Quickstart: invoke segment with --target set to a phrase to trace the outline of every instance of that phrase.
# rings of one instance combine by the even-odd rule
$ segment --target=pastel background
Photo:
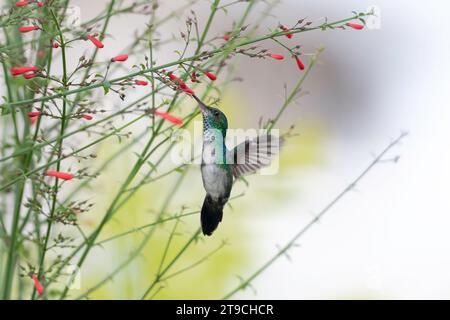
[[[304,94],[282,117],[279,129],[284,132],[294,123],[297,136],[289,140],[281,155],[279,173],[274,176],[255,176],[248,179],[249,186],[239,182],[234,191],[235,196],[245,190],[245,196],[232,201],[217,232],[194,247],[174,271],[195,261],[226,239],[228,244],[206,262],[168,282],[154,298],[219,298],[239,284],[238,276],[246,277],[268,260],[285,243],[370,163],[376,153],[403,131],[411,133],[389,156],[401,156],[397,163],[387,162],[379,165],[298,242],[299,246],[289,251],[289,259],[282,257],[252,283],[252,287],[238,293],[235,297],[242,299],[365,299],[450,298],[450,199],[450,150],[449,67],[450,45],[447,34],[449,5],[447,1],[338,1],[327,0],[305,1],[291,0],[279,2],[257,32],[261,34],[280,23],[291,25],[304,16],[316,22],[327,16],[331,22],[349,16],[352,10],[363,11],[374,4],[380,11],[380,27],[375,29],[317,32],[296,35],[293,40],[303,46],[304,51],[312,53],[322,44],[326,49],[304,86]],[[278,110],[284,96],[284,84],[292,87],[300,75],[292,61],[256,61],[239,57],[236,74],[245,80],[229,86],[220,105],[228,116],[230,127],[256,128],[260,116],[270,117]],[[115,278],[93,294],[90,298],[136,298],[151,280],[173,223],[160,228],[139,257]],[[150,222],[163,203],[178,177],[174,176],[145,187],[124,207],[104,233],[104,237]],[[125,260],[145,235],[138,233],[97,249],[82,271],[82,288],[87,289]],[[87,229],[99,219],[119,182],[129,169],[133,154],[129,152],[113,163],[85,192],[96,204],[93,214],[83,219],[82,226]],[[183,204],[191,210],[199,209],[204,197],[199,168],[194,165],[183,179],[167,211],[175,213]],[[120,53],[123,43],[147,21],[144,17],[114,18],[105,49],[100,52],[99,60]],[[106,5],[107,1],[75,0],[80,9],[82,21],[93,16]],[[180,235],[174,239],[174,248],[179,248],[198,225],[198,216],[191,216],[180,227]],[[229,29],[233,20],[233,11],[227,15],[221,13],[210,32],[220,34]],[[160,31],[177,34],[184,28],[185,13]],[[117,143],[103,143],[96,151],[100,161],[115,151]],[[209,13],[209,1],[201,1],[194,7],[201,24]],[[157,63],[171,60],[176,44],[157,51]],[[161,13],[180,6],[180,1],[163,1]],[[70,51],[74,58],[84,52],[87,46]],[[106,99],[104,103],[112,106],[117,100]],[[269,42],[263,45],[270,49],[276,47]],[[245,5],[241,4],[232,9],[238,11]],[[195,106],[187,103],[185,111]]]

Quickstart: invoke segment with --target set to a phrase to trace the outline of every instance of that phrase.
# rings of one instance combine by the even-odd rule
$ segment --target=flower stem
[[[393,147],[397,145],[406,137],[407,133],[402,133],[393,141],[386,146],[364,170],[343,190],[330,202],[308,223],[289,241],[284,246],[279,249],[277,253],[238,286],[223,297],[222,299],[228,299],[235,295],[238,292],[249,286],[251,282],[268,268],[277,260],[282,256],[286,254],[289,249],[293,247],[300,237],[304,235],[313,226],[327,213],[350,191],[370,172],[373,167],[382,161],[383,158]]]
[[[28,99],[15,102],[11,102],[0,105],[0,108],[11,107],[43,101],[48,101],[86,91],[102,87],[107,83],[103,82],[100,82],[91,85],[59,93],[54,95],[42,97],[35,99]],[[107,84],[114,84],[127,79],[164,69],[187,62],[195,61],[204,56],[204,53],[199,53],[192,56],[151,68],[146,69],[113,79],[109,80]],[[234,49],[252,44],[276,37],[281,37],[285,35],[284,31],[276,32],[254,39],[244,41],[236,44],[230,47],[223,47],[208,51],[208,55],[214,55],[220,53],[226,49]],[[355,19],[356,15],[351,17],[324,25],[327,27],[332,27]],[[322,26],[312,28],[292,30],[292,34],[316,30],[323,28]]]
[[[39,261],[38,278],[41,279],[44,272],[45,263],[45,259],[48,248],[54,217],[56,207],[59,188],[59,179],[55,179],[53,190],[53,196],[50,214],[47,223],[47,230],[44,239],[43,247]],[[49,10],[59,34],[62,56],[63,75],[62,80],[64,89],[67,90],[68,85],[67,82],[68,77],[67,68],[66,46],[64,37],[60,28],[59,22],[53,10]],[[67,100],[63,99],[61,123],[58,139],[57,146],[58,157],[56,161],[56,171],[60,171],[61,167],[62,153],[66,123]],[[36,290],[33,290],[32,299],[36,299]]]

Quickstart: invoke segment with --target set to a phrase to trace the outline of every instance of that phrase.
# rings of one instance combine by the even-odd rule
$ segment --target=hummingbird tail
[[[213,200],[209,194],[207,194],[204,201],[201,211],[201,222],[203,234],[210,236],[217,227],[222,220],[223,214],[223,205],[220,203]]]

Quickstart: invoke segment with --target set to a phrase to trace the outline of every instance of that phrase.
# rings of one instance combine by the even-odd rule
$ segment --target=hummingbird
[[[203,184],[206,194],[201,211],[201,224],[203,234],[209,236],[216,230],[223,217],[223,208],[229,199],[232,188],[235,181],[243,176],[257,172],[261,168],[269,165],[273,158],[277,155],[280,145],[280,138],[268,133],[263,134],[252,139],[248,139],[230,150],[226,148],[225,140],[228,128],[228,122],[227,118],[223,112],[216,108],[208,106],[199,99],[196,95],[192,95],[199,105],[203,119],[203,138],[201,171]]]

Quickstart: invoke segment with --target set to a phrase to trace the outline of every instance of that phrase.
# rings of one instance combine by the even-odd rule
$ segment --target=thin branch
[[[327,213],[350,191],[369,173],[374,166],[378,164],[387,153],[403,139],[407,136],[407,133],[401,133],[395,140],[388,144],[362,172],[343,190],[330,202],[308,223],[286,244],[280,248],[278,252],[270,259],[239,285],[224,296],[223,299],[228,299],[235,295],[238,292],[249,286],[252,281],[260,275],[282,256],[285,255],[288,250],[293,247],[300,237],[301,237]]]

